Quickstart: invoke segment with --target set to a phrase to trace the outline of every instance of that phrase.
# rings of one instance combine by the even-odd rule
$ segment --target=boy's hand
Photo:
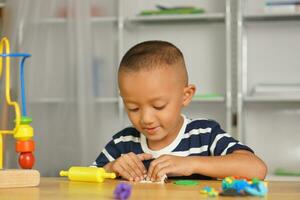
[[[147,180],[156,181],[160,181],[164,175],[170,174],[180,176],[188,176],[192,174],[193,173],[188,161],[189,161],[189,157],[184,157],[169,155],[163,155],[158,158],[152,161],[148,170],[147,179]]]
[[[139,181],[143,180],[146,175],[147,171],[144,166],[142,162],[143,160],[147,160],[152,158],[151,154],[142,153],[144,154],[137,154],[130,152],[131,153],[124,154],[120,157],[114,161],[112,163],[112,170],[117,173],[124,178],[131,181]]]

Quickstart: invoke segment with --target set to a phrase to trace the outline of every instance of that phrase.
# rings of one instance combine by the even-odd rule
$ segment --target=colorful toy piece
[[[3,169],[3,134],[13,134],[14,138],[17,140],[16,145],[16,152],[20,153],[19,160],[19,164],[22,168],[29,169],[33,167],[35,161],[34,156],[32,152],[34,151],[35,147],[33,140],[31,140],[34,131],[30,124],[33,120],[27,116],[26,109],[25,90],[24,83],[25,85],[24,76],[24,67],[25,59],[31,56],[30,54],[20,53],[10,53],[10,47],[8,39],[4,37],[0,43],[0,77],[1,79],[2,72],[3,58],[5,58],[6,69],[5,80],[5,95],[6,101],[8,106],[14,107],[15,111],[15,128],[12,130],[0,130],[0,169]],[[19,104],[16,102],[11,100],[10,89],[10,57],[22,57],[20,68],[21,89],[22,103],[22,114],[21,116]],[[3,50],[5,46],[5,51]]]
[[[124,183],[119,183],[114,191],[114,198],[120,200],[126,200],[130,197],[131,193],[132,187],[130,184]]]
[[[250,186],[250,185],[246,180],[242,179],[236,179],[232,177],[225,177],[227,178],[223,179],[222,183],[222,187],[223,191],[229,189],[234,189],[237,193],[241,193],[243,191],[245,187]]]
[[[67,176],[71,181],[75,181],[94,182],[102,182],[107,178],[114,179],[116,178],[116,174],[114,173],[107,173],[104,168],[90,167],[85,167],[73,166],[67,171],[62,171],[60,172],[60,176]]]
[[[246,187],[245,190],[246,193],[249,194],[253,196],[264,196],[266,195],[268,191],[267,187],[267,183],[259,180],[260,179],[252,179],[252,185],[251,183],[250,187]]]
[[[200,190],[200,194],[205,194],[211,197],[214,197],[218,195],[225,196],[244,196],[248,195],[255,196],[264,196],[266,195],[268,191],[266,182],[264,182],[256,178],[253,178],[250,182],[245,179],[237,179],[233,177],[227,177],[222,180],[222,192],[219,193],[218,191],[211,187],[205,187]]]
[[[201,195],[202,194],[204,194],[209,196],[210,197],[214,197],[219,195],[219,192],[213,188],[208,186],[205,187],[200,190]]]
[[[219,195],[228,196],[241,196],[245,195],[260,196],[265,196],[268,192],[266,183],[256,178],[252,179],[252,181],[248,181],[244,179],[236,179],[233,177],[227,177],[223,179],[222,184],[222,191]]]
[[[32,140],[34,131],[30,124],[33,120],[27,116],[26,107],[25,91],[24,70],[24,65],[26,58],[30,57],[30,54],[20,53],[10,53],[10,49],[9,40],[5,37],[0,40],[0,77],[1,79],[3,68],[3,61],[5,61],[5,96],[6,104],[4,104],[4,110],[9,106],[13,107],[15,112],[15,127],[11,130],[0,130],[0,188],[21,187],[27,187],[38,186],[40,179],[40,173],[36,170],[29,170],[33,167],[35,160],[33,153],[35,149],[34,141]],[[3,170],[3,139],[5,134],[9,134],[13,135],[16,140],[16,152],[20,153],[19,158],[19,163],[20,167],[27,170]],[[21,116],[19,104],[11,99],[10,90],[10,59],[15,57],[21,57],[20,69],[21,89],[22,110],[22,114]]]

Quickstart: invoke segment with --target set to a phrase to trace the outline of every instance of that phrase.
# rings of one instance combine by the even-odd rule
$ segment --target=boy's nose
[[[152,124],[154,121],[154,116],[152,112],[148,110],[149,111],[144,111],[142,112],[141,121],[142,124],[147,125]]]

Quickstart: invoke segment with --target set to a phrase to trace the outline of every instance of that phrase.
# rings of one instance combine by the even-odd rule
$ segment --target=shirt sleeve
[[[214,125],[211,131],[211,137],[209,147],[210,154],[213,156],[217,156],[230,154],[236,150],[246,150],[251,152],[254,153],[252,149],[245,145],[240,142],[232,137],[227,133],[223,130],[217,122],[215,122],[215,127]]]
[[[121,152],[118,149],[115,143],[114,144],[114,140],[111,140],[105,147],[98,157],[97,158],[93,164],[93,166],[99,167],[103,167],[104,166],[108,163],[113,161],[117,158],[121,156]]]

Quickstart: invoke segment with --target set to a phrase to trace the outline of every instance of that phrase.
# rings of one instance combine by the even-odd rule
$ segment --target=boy
[[[251,149],[231,137],[222,130],[217,122],[211,120],[201,119],[190,120],[181,114],[181,109],[190,103],[196,89],[194,85],[188,84],[188,77],[183,56],[180,50],[172,44],[164,41],[147,41],[132,47],[124,56],[120,64],[118,74],[118,82],[121,95],[129,118],[134,126],[126,128],[113,136],[113,140],[109,142],[93,164],[99,167],[104,167],[108,172],[113,172],[130,181],[140,181],[144,179],[156,181],[165,176],[184,176],[199,175],[195,178],[222,178],[228,176],[237,176],[249,178],[257,177],[264,180],[267,169],[263,161],[254,155]]]

